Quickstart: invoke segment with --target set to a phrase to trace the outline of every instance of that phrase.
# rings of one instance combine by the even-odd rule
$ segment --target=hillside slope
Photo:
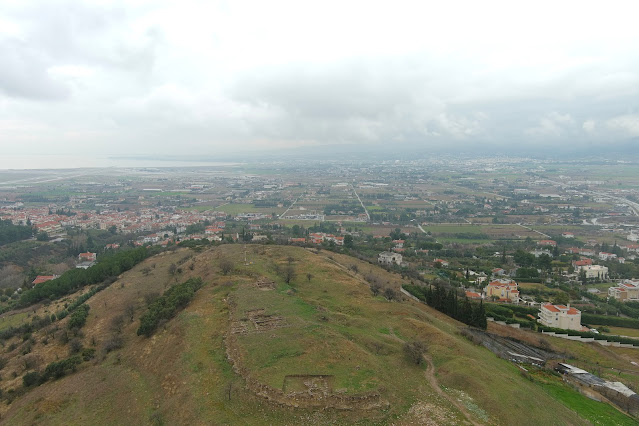
[[[524,378],[517,367],[459,335],[460,324],[423,305],[410,301],[390,302],[379,296],[373,297],[359,273],[374,273],[391,286],[399,286],[400,277],[347,256],[281,246],[248,246],[246,255],[249,265],[244,265],[245,248],[239,245],[224,245],[199,253],[186,249],[155,256],[122,275],[118,281],[89,299],[89,317],[79,337],[84,348],[96,348],[96,357],[80,364],[74,373],[19,392],[25,370],[19,345],[1,375],[16,378],[1,382],[6,395],[13,388],[12,402],[3,406],[2,424],[332,424],[336,423],[421,424],[557,424],[586,424],[590,422],[557,401],[538,384]],[[205,283],[187,307],[149,338],[136,335],[140,316],[146,311],[145,300],[190,277],[201,277]],[[69,345],[56,336],[43,343],[47,330],[34,333],[31,353],[41,358],[35,369],[42,370],[50,362],[68,357]],[[410,361],[403,352],[404,342],[423,341],[428,348],[422,365]],[[220,264],[232,262],[234,269],[224,276]],[[127,314],[118,331],[113,318]],[[105,351],[116,339],[121,347]],[[171,263],[179,266],[179,271],[170,275]],[[62,330],[67,319],[53,323]],[[286,284],[286,269],[293,271]],[[55,307],[39,307],[43,313]]]

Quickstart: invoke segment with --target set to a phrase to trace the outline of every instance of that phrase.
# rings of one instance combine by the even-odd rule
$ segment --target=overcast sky
[[[377,145],[465,146],[479,144],[530,146],[616,144],[639,137],[639,1],[439,1],[427,2],[312,1],[109,1],[1,0],[0,5],[0,146],[4,154],[203,154],[295,146],[348,144]]]

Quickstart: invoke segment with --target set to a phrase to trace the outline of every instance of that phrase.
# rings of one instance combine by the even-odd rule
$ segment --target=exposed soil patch
[[[307,393],[312,396],[325,397],[332,393],[334,378],[332,375],[285,375],[282,391],[288,394],[297,393]]]
[[[275,282],[272,281],[265,277],[261,277],[261,278],[257,280],[254,284],[255,287],[260,290],[265,291],[274,290],[275,288]]]
[[[280,316],[273,314],[265,314],[265,309],[258,309],[246,312],[246,316],[237,320],[232,322],[231,333],[236,334],[244,334],[268,331],[287,326],[286,321]]]

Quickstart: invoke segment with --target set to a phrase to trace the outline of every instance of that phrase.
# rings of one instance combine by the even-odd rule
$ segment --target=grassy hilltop
[[[60,338],[69,318],[54,323],[58,331],[43,329],[24,339],[21,335],[5,343],[5,365],[0,383],[5,398],[1,408],[2,424],[333,424],[338,423],[387,424],[588,424],[605,409],[612,409],[607,419],[632,424],[631,420],[603,403],[593,415],[579,414],[574,408],[594,403],[553,381],[552,388],[523,376],[518,367],[459,335],[461,324],[421,304],[411,301],[389,301],[381,296],[373,297],[362,275],[375,274],[390,288],[399,289],[400,277],[350,257],[324,251],[317,252],[295,247],[224,245],[200,252],[184,249],[164,253],[145,260],[86,302],[90,307],[88,318],[77,339],[84,349],[95,349],[95,354],[64,377],[24,389],[23,376],[30,371],[43,371],[49,363],[69,358],[69,343]],[[151,337],[138,336],[139,318],[147,311],[146,304],[171,286],[199,276],[204,283],[187,306],[171,320],[162,322]],[[406,342],[422,341],[428,349],[419,365],[403,353]],[[70,298],[23,312],[18,315],[49,315],[79,296],[80,292]],[[31,344],[29,353],[22,354],[25,342]]]

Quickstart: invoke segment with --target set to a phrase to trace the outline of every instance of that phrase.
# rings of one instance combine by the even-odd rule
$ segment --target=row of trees
[[[145,247],[123,251],[107,257],[102,258],[99,263],[87,269],[74,269],[67,271],[58,278],[46,282],[38,285],[29,290],[23,292],[17,303],[17,307],[25,307],[46,299],[53,300],[74,292],[87,285],[99,283],[108,279],[117,277],[120,274],[128,270],[149,256],[149,250]]]
[[[173,286],[149,305],[148,310],[140,319],[141,323],[137,331],[137,335],[143,335],[150,337],[156,329],[162,320],[168,320],[175,316],[179,310],[184,308],[192,299],[196,291],[201,287],[203,283],[201,278],[192,278],[184,282]]]
[[[467,297],[459,298],[455,289],[453,288],[446,290],[443,286],[439,285],[425,287],[411,284],[402,287],[411,294],[428,305],[449,316],[468,325],[484,329],[487,327],[486,313],[482,302],[478,303],[471,302]]]

